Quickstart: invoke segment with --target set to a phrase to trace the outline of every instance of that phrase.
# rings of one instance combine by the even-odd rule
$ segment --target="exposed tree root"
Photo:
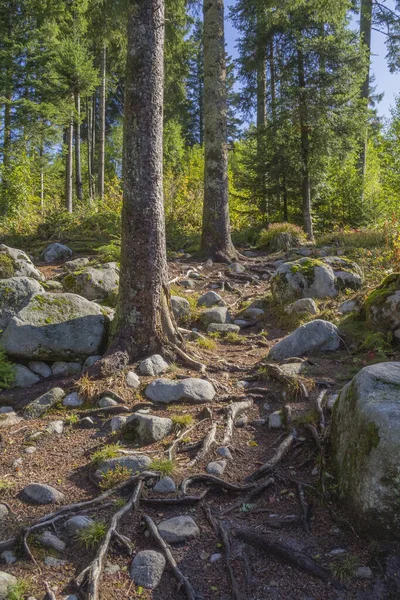
[[[179,506],[196,504],[202,501],[208,493],[210,489],[206,488],[199,496],[189,496],[189,495],[178,498],[174,497],[168,498],[142,498],[141,502],[145,504],[156,505],[154,506],[170,505]]]
[[[255,484],[245,485],[239,485],[228,482],[218,477],[213,475],[203,474],[199,474],[187,478],[182,481],[180,486],[183,493],[187,495],[187,489],[192,485],[199,483],[206,483],[210,485],[219,487],[228,491],[240,492],[244,492],[254,488]]]
[[[233,432],[234,423],[237,417],[242,413],[247,410],[252,408],[253,404],[253,400],[249,398],[249,400],[233,403],[229,405],[226,409],[226,413],[227,421],[225,429],[224,437],[222,441],[223,446],[229,445],[232,438]]]
[[[283,441],[279,446],[274,456],[261,466],[261,467],[245,478],[245,481],[253,481],[262,477],[267,473],[271,472],[287,453],[296,437],[296,433],[294,429]]]
[[[176,454],[177,449],[180,442],[183,439],[193,430],[203,423],[209,419],[202,419],[202,420],[196,423],[192,426],[186,429],[175,439],[171,445],[165,452],[168,456],[168,460],[173,460]]]
[[[302,511],[302,521],[304,529],[306,533],[310,533],[311,529],[311,516],[312,506],[307,503],[304,492],[304,487],[302,483],[296,482],[299,500]]]
[[[337,589],[344,589],[342,585],[336,581],[330,571],[318,565],[311,557],[300,551],[294,550],[290,547],[278,541],[269,539],[266,535],[262,535],[246,530],[236,530],[237,537],[246,543],[251,545],[264,551],[271,556],[275,557],[281,562],[285,564],[289,564],[302,571],[304,571],[325,582],[330,582]]]
[[[143,518],[152,536],[158,544],[165,554],[167,560],[173,572],[179,583],[179,585],[184,587],[188,600],[200,600],[200,597],[195,592],[188,578],[180,571],[174,558],[173,557],[169,547],[160,535],[154,521],[147,515],[143,515]]]
[[[49,583],[46,581],[44,581],[44,586],[46,593],[44,600],[57,600],[56,597],[55,593],[51,590]]]
[[[221,514],[225,516],[225,515],[229,514],[243,505],[248,503],[255,497],[266,489],[270,486],[275,482],[273,478],[268,478],[266,481],[256,487],[253,488],[244,499],[237,502],[231,506],[223,510]]]
[[[201,448],[192,461],[188,464],[188,468],[192,467],[199,461],[205,458],[213,444],[217,443],[215,439],[217,428],[217,423],[214,423],[211,428],[209,432],[204,439]]]
[[[206,367],[203,363],[196,361],[188,355],[180,348],[176,345],[172,344],[171,347],[184,364],[189,367],[202,373],[206,372]]]
[[[132,413],[133,409],[123,405],[119,405],[117,406],[111,406],[107,407],[88,410],[82,411],[77,411],[78,416],[82,417],[89,416],[95,416],[101,414],[110,414],[115,415],[127,413]]]
[[[76,577],[75,582],[79,589],[87,588],[87,600],[98,600],[99,596],[99,586],[105,560],[111,541],[117,530],[119,522],[124,515],[133,509],[137,509],[139,503],[141,491],[143,486],[143,481],[139,481],[126,504],[117,512],[113,516],[108,530],[100,545],[95,557],[93,561]]]

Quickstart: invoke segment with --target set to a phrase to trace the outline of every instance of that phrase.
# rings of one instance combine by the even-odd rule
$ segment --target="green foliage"
[[[22,579],[18,579],[16,583],[12,584],[7,591],[6,600],[24,600],[28,591],[28,586],[26,582]]]
[[[101,480],[99,486],[102,491],[105,491],[112,488],[126,480],[131,477],[132,473],[128,468],[120,465],[117,465],[113,470],[109,470],[102,474]]]
[[[13,276],[15,272],[15,267],[14,262],[10,256],[4,253],[3,253],[1,254],[0,255],[0,275],[2,279],[9,278]]]
[[[167,459],[154,459],[149,466],[150,470],[159,472],[163,476],[169,476],[173,473],[175,469],[175,465],[174,461]]]
[[[347,580],[352,577],[357,566],[358,562],[357,558],[354,555],[346,553],[345,555],[338,558],[335,562],[331,563],[331,567],[332,571],[335,576],[339,581],[343,582]]]
[[[235,332],[227,332],[223,338],[223,341],[232,344],[240,344],[246,340],[246,337],[239,334]]]
[[[119,240],[112,240],[110,243],[99,247],[96,251],[100,262],[104,263],[107,262],[115,262],[119,263],[121,254],[121,245]]]
[[[4,478],[0,478],[0,494],[2,494],[9,490],[14,486],[14,482],[13,482],[8,479]]]
[[[117,457],[121,448],[119,444],[109,444],[98,450],[92,454],[91,459],[92,465],[95,467],[101,462],[105,460]]]
[[[196,344],[200,347],[209,350],[215,350],[217,346],[215,340],[208,337],[206,338],[197,338],[196,340]]]
[[[192,416],[188,414],[186,415],[171,415],[171,419],[176,429],[179,430],[189,426],[193,424],[194,420]]]
[[[258,247],[263,248],[268,248],[273,251],[286,250],[297,246],[306,241],[306,238],[301,228],[293,224],[285,222],[287,223],[274,223],[260,233],[258,240]]]
[[[107,531],[107,527],[105,523],[101,521],[95,521],[87,527],[81,529],[76,533],[75,538],[78,543],[82,545],[87,549],[92,549],[97,548],[100,543],[104,537]]]
[[[12,363],[8,360],[6,355],[4,351],[0,349],[0,389],[6,389],[10,388],[15,379],[15,375]]]

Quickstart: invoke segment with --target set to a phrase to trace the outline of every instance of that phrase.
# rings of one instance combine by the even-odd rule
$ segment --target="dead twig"
[[[204,439],[201,447],[199,451],[194,458],[188,465],[189,468],[194,466],[197,462],[205,458],[213,444],[217,443],[215,439],[217,428],[217,423],[214,423],[208,433]]]
[[[253,405],[253,401],[254,400],[250,399],[239,402],[234,402],[227,407],[225,411],[226,415],[227,422],[226,423],[224,437],[222,441],[222,447],[230,444],[232,438],[234,423],[237,417],[241,414],[247,410],[251,409]]]
[[[258,469],[246,477],[244,481],[253,481],[272,471],[287,453],[296,438],[296,433],[294,429],[283,441],[279,446],[274,456],[265,463]]]
[[[311,505],[308,504],[305,498],[304,487],[301,482],[296,482],[299,500],[302,511],[302,521],[304,529],[306,533],[310,533],[311,529]]]
[[[196,423],[192,426],[186,429],[175,439],[171,445],[165,452],[168,456],[168,459],[171,460],[175,457],[176,451],[180,441],[186,437],[190,432],[199,426],[203,423],[209,419],[202,419],[202,420]]]
[[[180,348],[177,345],[173,344],[172,347],[173,350],[185,365],[198,371],[202,373],[206,372],[206,366],[202,363],[193,359]]]

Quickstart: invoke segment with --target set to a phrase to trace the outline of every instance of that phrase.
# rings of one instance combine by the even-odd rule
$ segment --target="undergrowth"
[[[92,549],[98,547],[103,538],[107,531],[107,527],[105,523],[101,521],[95,521],[87,527],[81,529],[76,533],[75,538],[78,543],[82,545],[87,549]]]
[[[163,476],[171,475],[175,469],[175,465],[173,461],[168,459],[154,459],[149,466],[150,470],[159,472]]]
[[[114,487],[120,483],[127,480],[132,474],[131,470],[124,466],[118,465],[114,469],[107,471],[101,475],[101,480],[99,486],[102,491],[105,491]]]
[[[119,455],[120,445],[118,444],[109,444],[98,450],[94,452],[91,457],[92,466],[96,466],[105,460],[117,457]]]

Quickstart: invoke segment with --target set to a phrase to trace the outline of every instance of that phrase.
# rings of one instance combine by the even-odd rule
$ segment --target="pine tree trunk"
[[[231,240],[228,198],[227,122],[227,101],[225,51],[224,40],[224,0],[204,0],[203,5],[204,27],[204,108],[205,130],[204,135],[205,159],[203,220],[201,250],[203,256],[219,261],[228,261],[235,257],[236,253]]]
[[[11,108],[13,96],[12,89],[13,85],[12,80],[13,73],[11,64],[8,64],[6,71],[6,89],[4,109],[4,122],[3,145],[3,163],[4,167],[10,167],[11,153],[12,123],[11,119],[12,115],[12,110]],[[11,43],[13,31],[14,2],[10,1],[8,5],[8,42]],[[7,176],[3,176],[3,186],[6,184]]]
[[[306,92],[305,72],[304,63],[304,56],[300,46],[298,46],[297,53],[299,88],[299,118],[301,145],[302,175],[303,220],[304,224],[304,229],[307,234],[308,239],[312,241],[314,239],[311,209],[311,186],[309,164],[309,139]]]
[[[170,310],[167,270],[163,194],[163,89],[164,65],[163,58],[164,36],[164,0],[132,0],[128,22],[128,45],[126,75],[123,171],[124,189],[122,220],[122,246],[119,297],[116,332],[109,348],[108,355],[125,357],[124,362],[158,351],[169,341],[175,341],[178,334]]]
[[[83,195],[82,186],[81,158],[81,129],[80,120],[81,116],[80,93],[76,91],[75,96],[75,166],[76,188],[76,195],[78,200],[82,200]]]
[[[87,128],[87,157],[88,179],[88,192],[89,204],[91,204],[93,199],[93,195],[92,166],[92,103],[90,99],[86,97]]]
[[[65,196],[66,208],[69,213],[73,213],[73,204],[72,200],[73,196],[73,135],[74,123],[73,116],[71,113],[70,121],[67,128],[66,135],[67,144],[66,163],[66,171],[65,192]]]
[[[368,64],[360,95],[365,105],[366,117],[368,112],[370,85],[370,69],[371,47],[372,12],[373,0],[362,0],[360,10],[360,40],[367,50]],[[358,169],[361,177],[362,189],[362,200],[364,195],[363,190],[366,168],[367,149],[368,139],[368,132],[366,127],[364,134],[364,138],[361,146],[358,164]]]
[[[96,176],[95,178],[96,170],[96,93],[94,93],[92,97],[92,125],[91,129],[92,133],[91,146],[91,158],[92,164],[91,162],[92,183],[93,197],[97,196],[96,195]]]
[[[44,214],[44,156],[43,141],[40,145],[39,151],[40,173],[40,199],[41,213]]]
[[[105,120],[106,98],[106,59],[107,51],[105,43],[102,48],[101,61],[101,75],[100,98],[100,110],[99,133],[98,169],[98,190],[97,190],[100,200],[103,200],[104,196],[104,180],[105,158]]]
[[[258,183],[258,192],[261,210],[266,224],[268,223],[268,202],[266,186],[266,150],[265,146],[266,110],[266,51],[264,43],[264,28],[265,24],[262,17],[258,12],[257,17],[257,48],[256,52],[257,62],[257,88],[256,92],[257,110],[256,122],[257,132],[257,157]]]

